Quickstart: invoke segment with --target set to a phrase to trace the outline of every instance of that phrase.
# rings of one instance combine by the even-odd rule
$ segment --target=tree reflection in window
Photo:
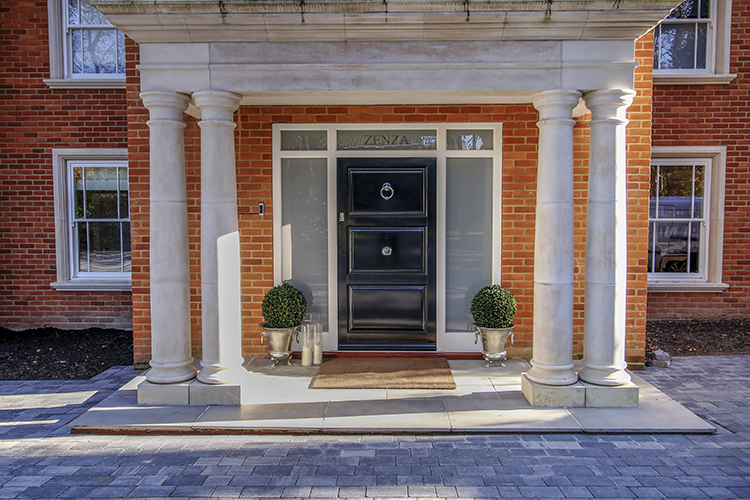
[[[130,229],[129,224],[127,167],[119,165],[105,166],[94,164],[74,163],[72,167],[72,176],[74,189],[72,205],[74,234],[72,240],[75,246],[74,261],[77,276],[81,273],[130,273]]]
[[[650,190],[650,207],[648,272],[659,273],[701,273],[701,249],[705,222],[704,211],[705,166],[701,165],[655,165],[651,167]]]
[[[111,74],[116,75],[125,73],[125,42],[124,35],[113,27],[101,13],[90,5],[89,0],[68,0],[68,22],[70,65],[71,70],[74,75],[94,74]]]
[[[708,35],[711,20],[709,0],[687,0],[672,11],[668,17],[655,28],[654,59],[654,70],[691,70],[707,68],[707,49],[709,40]]]

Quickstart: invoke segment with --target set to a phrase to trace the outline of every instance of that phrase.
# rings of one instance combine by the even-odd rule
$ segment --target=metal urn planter
[[[301,291],[287,282],[274,287],[266,293],[261,305],[262,314],[265,321],[259,325],[264,330],[261,334],[261,344],[264,337],[268,340],[270,358],[274,367],[282,360],[286,360],[288,365],[291,365],[292,352],[291,347],[292,337],[296,334],[299,342],[299,330],[307,309],[307,301]]]
[[[506,347],[509,337],[513,345],[513,336],[512,329],[516,327],[512,324],[509,328],[492,328],[478,327],[475,336],[475,345],[481,335],[482,342],[482,355],[485,361],[485,367],[489,368],[493,362],[499,361],[504,367],[504,362],[507,357]]]
[[[516,327],[512,321],[517,311],[517,303],[512,293],[508,290],[499,285],[489,285],[480,289],[474,296],[471,302],[470,311],[477,330],[475,334],[475,345],[481,335],[483,348],[482,355],[485,361],[485,365],[488,369],[493,362],[500,361],[502,367],[507,356],[506,347],[508,338],[513,339],[512,329]]]
[[[293,337],[296,335],[299,342],[299,326],[283,328],[272,328],[266,321],[258,325],[264,330],[261,334],[261,345],[263,342],[263,338],[266,337],[269,348],[269,358],[271,359],[273,368],[282,360],[286,360],[288,365],[291,365],[292,350],[291,345]]]

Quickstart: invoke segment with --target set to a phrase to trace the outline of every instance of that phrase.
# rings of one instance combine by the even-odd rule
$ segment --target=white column
[[[632,102],[635,92],[631,90],[612,89],[595,91],[584,96],[587,108],[592,112],[591,128],[586,237],[585,301],[584,318],[584,369],[578,374],[582,380],[599,385],[614,386],[627,384],[630,380],[625,359],[627,275],[627,246],[626,199],[627,195],[626,148],[626,109]]]
[[[237,205],[234,129],[233,113],[239,107],[240,99],[238,95],[226,92],[204,91],[193,94],[194,102],[201,112],[200,126],[201,130],[201,283],[202,305],[202,359],[198,379],[203,383],[220,384],[232,381],[242,369],[241,340],[241,311],[240,256]]]
[[[151,369],[147,374],[147,380],[154,383],[176,383],[195,378],[195,369],[192,365],[190,329],[188,230],[186,183],[183,130],[185,126],[182,116],[188,105],[189,98],[184,94],[165,92],[143,92],[141,97],[145,106],[149,111],[150,153],[150,284],[152,352]]]
[[[533,104],[539,112],[539,154],[537,176],[537,194],[534,263],[533,355],[531,362],[532,367],[527,373],[527,378],[536,383],[555,386],[569,385],[577,382],[577,376],[573,369],[572,354],[574,255],[573,174],[573,127],[572,110],[579,103],[580,92],[568,90],[556,90],[537,93],[533,97]]]

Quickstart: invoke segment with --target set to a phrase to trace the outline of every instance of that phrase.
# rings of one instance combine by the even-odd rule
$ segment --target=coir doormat
[[[443,358],[434,358],[430,357],[418,358],[401,357],[395,358],[378,358],[343,357],[326,360],[322,363],[317,374],[310,387],[316,389],[455,389],[456,384],[447,360]]]

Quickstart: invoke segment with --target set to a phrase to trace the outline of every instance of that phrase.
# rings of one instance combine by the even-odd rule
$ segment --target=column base
[[[157,384],[175,384],[193,379],[196,375],[196,368],[192,365],[193,357],[183,361],[174,363],[161,363],[150,361],[151,368],[146,376],[148,381]]]
[[[584,367],[578,374],[580,380],[600,386],[610,386],[608,387],[626,385],[631,382],[631,376],[623,369],[605,369],[586,366],[586,362],[584,359]]]

